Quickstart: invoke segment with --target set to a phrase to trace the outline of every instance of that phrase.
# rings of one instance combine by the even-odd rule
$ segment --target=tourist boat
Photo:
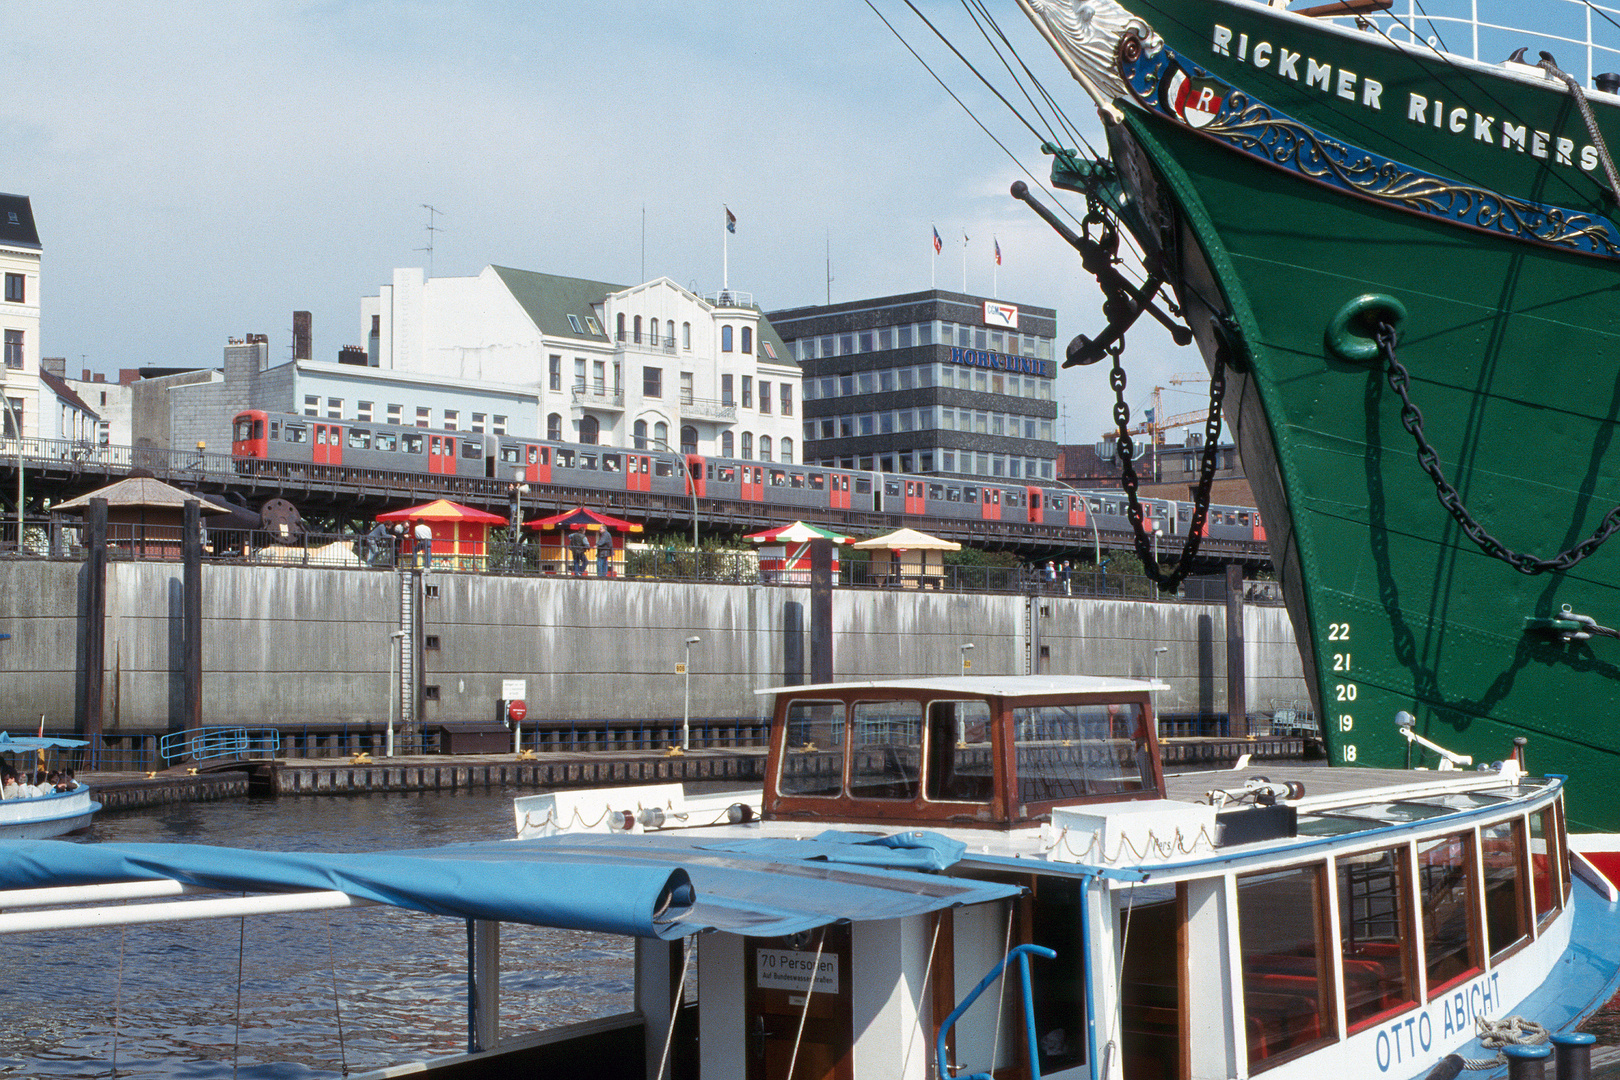
[[[1618,13],[1585,0],[1541,0],[1537,3],[1376,0],[1016,0],[1066,65],[1103,117],[1107,145],[1093,157],[1057,150],[1053,184],[1087,195],[1086,237],[1070,235],[1105,288],[1109,328],[1070,345],[1069,363],[1103,361],[1144,311],[1171,321],[1167,300],[1225,387],[1225,406],[1260,510],[1334,763],[1403,767],[1411,750],[1392,718],[1411,712],[1418,732],[1483,762],[1500,758],[1516,736],[1569,772],[1572,827],[1620,830],[1620,802],[1607,796],[1620,770],[1620,650],[1615,592],[1620,544],[1594,544],[1616,527],[1620,472],[1611,462],[1620,410],[1620,367],[1610,303],[1620,279],[1620,182],[1611,157],[1620,126]],[[1130,243],[1139,247],[1144,288],[1118,275]]]
[[[469,1053],[374,1074],[732,1077],[850,1080],[976,1076],[1126,1080],[1187,1077],[1423,1076],[1450,1053],[1484,1061],[1476,1024],[1519,1016],[1562,1033],[1610,998],[1620,980],[1620,909],[1605,878],[1565,840],[1563,777],[1526,775],[1514,756],[1483,772],[1306,769],[1270,780],[1254,768],[1165,776],[1159,760],[1149,680],[989,675],[777,688],[766,779],[758,801],[732,794],[688,799],[679,786],[547,793],[515,800],[517,838],[417,852],[320,855],[158,845],[27,843],[0,864],[0,932],[383,902],[468,920]],[[499,920],[588,929],[635,936],[636,1010],[503,1043],[497,1037]],[[257,895],[67,910],[31,909],[68,900],[122,901],[204,888]]]
[[[92,799],[89,787],[81,784],[77,789],[43,796],[0,800],[0,839],[47,838],[69,834],[88,828],[94,815],[102,806]],[[19,773],[27,770],[35,753],[54,748],[86,745],[85,741],[42,737],[14,737],[0,730],[0,755],[28,755],[28,759],[17,759]]]

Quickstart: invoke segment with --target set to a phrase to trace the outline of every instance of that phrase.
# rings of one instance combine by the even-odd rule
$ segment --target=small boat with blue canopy
[[[65,835],[88,828],[94,814],[101,809],[101,804],[93,800],[89,788],[82,784],[72,790],[13,798],[0,796],[0,839],[47,838]],[[82,747],[88,744],[82,740],[49,737],[15,736],[0,730],[0,757],[16,762],[18,773],[32,772],[32,762],[21,756],[38,756],[42,763],[46,751],[58,748]]]
[[[767,776],[759,792],[691,796],[678,785],[552,792],[514,800],[515,838],[424,850],[334,855],[153,844],[16,843],[0,859],[0,933],[387,904],[468,921],[468,1052],[371,1074],[479,1075],[770,1080],[922,1080],[971,1077],[1149,1080],[1214,1077],[1422,1077],[1468,1058],[1487,1076],[1505,1072],[1496,1042],[1509,1054],[1582,1053],[1590,1039],[1567,1034],[1613,995],[1620,980],[1620,902],[1587,854],[1603,844],[1566,842],[1561,776],[1531,776],[1515,757],[1477,771],[1296,770],[1305,777],[1272,779],[1257,767],[1166,776],[1160,763],[1149,680],[981,676],[776,687]],[[636,997],[633,1011],[551,1031],[501,1039],[498,964],[502,922],[586,929],[635,938]]]

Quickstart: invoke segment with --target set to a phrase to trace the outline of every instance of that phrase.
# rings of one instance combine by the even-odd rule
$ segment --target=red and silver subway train
[[[1119,491],[1084,491],[1062,486],[1017,483],[1003,479],[921,476],[603,446],[553,442],[536,438],[329,419],[248,410],[234,417],[232,451],[241,475],[302,477],[316,475],[320,467],[517,481],[591,491],[628,491],[726,500],[768,503],[797,510],[846,509],[912,516],[924,527],[929,519],[1006,521],[1128,533],[1125,495]],[[1247,507],[1211,506],[1203,535],[1218,539],[1265,542],[1265,532],[1258,511]],[[1144,498],[1145,527],[1168,536],[1186,536],[1191,521],[1192,502]]]

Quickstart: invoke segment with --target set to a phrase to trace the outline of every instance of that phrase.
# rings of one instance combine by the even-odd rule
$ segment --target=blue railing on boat
[[[159,752],[166,764],[185,759],[201,761],[225,758],[239,758],[257,755],[273,757],[280,753],[280,734],[274,729],[249,729],[241,727],[209,727],[171,733],[160,739]]]
[[[989,986],[999,978],[1010,961],[1017,959],[1020,973],[1023,1010],[1030,1068],[1032,1080],[1040,1080],[1039,1057],[1028,959],[1032,955],[1052,959],[1057,958],[1054,950],[1036,944],[1022,944],[1012,949],[977,985],[952,1012],[940,1027],[936,1042],[937,1075],[948,1080],[993,1080],[989,1071],[954,1077],[949,1068],[947,1056],[947,1042],[950,1032],[957,1021]]]

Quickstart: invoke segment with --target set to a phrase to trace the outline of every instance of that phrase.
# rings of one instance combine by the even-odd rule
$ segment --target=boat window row
[[[996,785],[993,718],[984,700],[958,700],[855,702],[798,699],[789,703],[777,790],[781,796],[870,800],[986,803],[994,797]],[[1156,790],[1150,755],[1146,751],[1144,710],[1138,703],[1064,704],[1014,708],[1010,714],[1014,775],[1006,781],[1020,803],[1032,804],[1104,796],[1129,795]]]
[[[1458,1030],[1471,1029],[1494,985],[1466,986],[1536,938],[1568,900],[1569,870],[1561,838],[1561,803],[1556,802],[1528,815],[1384,848],[1340,855],[1320,862],[1237,875],[1236,891],[1243,1001],[1250,1072],[1289,1061],[1340,1038],[1391,1022],[1419,1006],[1452,995],[1441,1015]],[[1459,807],[1435,804],[1438,813],[1454,813]]]

